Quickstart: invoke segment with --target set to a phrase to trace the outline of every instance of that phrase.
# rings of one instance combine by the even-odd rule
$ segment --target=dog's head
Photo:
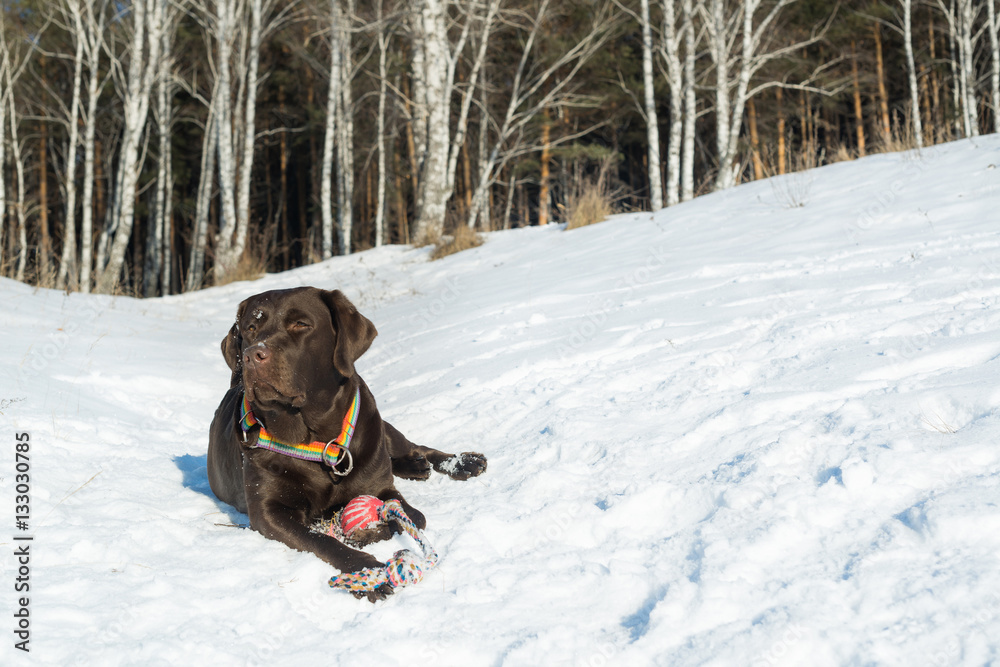
[[[239,305],[235,323],[221,344],[223,356],[233,373],[233,386],[241,379],[250,402],[263,406],[301,408],[309,399],[311,393],[330,390],[355,374],[354,362],[367,350],[377,333],[375,326],[338,290],[321,290],[311,286],[291,289],[269,291],[248,298]]]

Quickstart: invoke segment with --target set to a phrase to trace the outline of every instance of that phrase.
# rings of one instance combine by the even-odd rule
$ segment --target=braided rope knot
[[[420,546],[421,554],[409,549],[397,551],[381,568],[366,568],[357,572],[342,573],[331,578],[329,582],[330,587],[355,592],[365,592],[372,591],[387,583],[395,589],[420,582],[425,572],[435,567],[439,556],[425,540],[421,532],[406,514],[398,500],[392,499],[383,502],[371,496],[360,496],[350,502],[335,518],[326,532],[332,536],[349,538],[356,530],[369,528],[392,520]]]

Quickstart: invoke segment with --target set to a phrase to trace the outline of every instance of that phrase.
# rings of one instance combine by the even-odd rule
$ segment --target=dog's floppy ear
[[[350,378],[355,373],[354,362],[367,351],[377,333],[374,324],[360,313],[340,290],[321,290],[321,297],[330,310],[336,335],[336,341],[333,356],[333,365],[340,374]]]
[[[240,380],[242,373],[242,355],[243,343],[239,328],[239,321],[243,312],[244,306],[242,303],[238,309],[236,321],[221,342],[221,348],[224,359],[232,371],[231,386],[235,386]]]

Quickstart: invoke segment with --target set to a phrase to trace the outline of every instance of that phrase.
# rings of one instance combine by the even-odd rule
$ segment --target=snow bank
[[[0,644],[0,660],[42,664],[643,665],[741,665],[982,664],[1000,660],[1000,385],[1000,138],[992,136],[905,154],[877,156],[738,187],[654,214],[633,214],[568,233],[554,226],[491,234],[484,246],[429,264],[425,250],[389,247],[191,295],[143,301],[36,290],[3,279],[0,420],[5,446],[0,468],[4,523],[0,606],[15,610],[16,536],[30,535],[30,655],[15,651],[12,631]],[[388,419],[414,440],[450,451],[475,449],[491,459],[486,475],[462,484],[441,477],[398,486],[429,518],[428,537],[443,559],[424,581],[375,606],[327,588],[330,566],[241,527],[247,518],[212,498],[204,472],[208,425],[230,378],[218,348],[242,298],[263,290],[306,284],[345,290],[381,333],[358,366]],[[15,433],[30,432],[30,531],[14,528]]]

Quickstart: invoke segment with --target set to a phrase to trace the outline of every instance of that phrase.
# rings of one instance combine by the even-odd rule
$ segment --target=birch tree
[[[93,207],[95,172],[96,120],[99,94],[100,74],[100,56],[102,49],[108,1],[100,2],[84,2],[79,39],[83,43],[88,67],[87,100],[87,108],[84,118],[84,168],[80,242],[79,289],[85,293],[90,293],[93,262]]]
[[[26,46],[24,42],[9,42],[7,38],[6,14],[0,14],[0,253],[4,247],[4,222],[9,204],[3,175],[6,163],[4,135],[9,127],[10,135],[11,158],[17,183],[16,198],[13,204],[17,226],[17,260],[14,276],[16,280],[23,280],[25,276],[28,244],[27,232],[28,204],[25,184],[24,141],[20,135],[21,115],[18,110],[14,88],[28,66],[42,34],[48,27],[47,21],[38,29]]]
[[[491,34],[496,22],[500,8],[500,0],[488,0],[485,5],[485,9],[478,41],[478,47],[470,68],[470,72],[460,101],[459,110],[454,137],[451,138],[446,176],[446,182],[453,186],[455,181],[456,169],[459,154],[465,142],[469,123],[470,111],[480,75],[485,62]],[[453,86],[455,61],[453,57],[449,74]],[[471,15],[464,26],[468,29],[475,17]]]
[[[240,256],[234,250],[242,252],[246,234],[239,234],[240,221],[236,199],[236,184],[237,161],[243,154],[236,154],[233,125],[239,120],[243,120],[241,109],[239,119],[235,118],[232,99],[231,60],[237,47],[235,9],[235,0],[217,0],[215,20],[217,58],[216,63],[216,76],[218,80],[217,119],[217,158],[220,193],[220,227],[215,238],[215,256],[214,275],[216,284],[224,282],[226,275],[234,270]],[[244,54],[239,54],[238,64],[247,65]],[[259,24],[250,28],[252,33],[259,28]],[[256,88],[254,84],[251,97],[255,96]],[[235,130],[240,130],[241,122]]]
[[[694,164],[697,112],[697,102],[695,86],[695,70],[697,54],[697,41],[695,31],[695,13],[700,10],[702,2],[699,0],[696,8],[691,0],[682,0],[682,29],[684,44],[684,68],[682,94],[684,104],[681,170],[681,201],[688,201],[694,197]]]
[[[337,127],[336,155],[337,167],[337,224],[339,251],[343,256],[352,252],[354,177],[354,130],[352,85],[353,77],[352,44],[352,30],[349,22],[354,14],[353,0],[346,0],[347,5],[346,20],[339,23],[340,34],[334,45],[340,50],[338,61],[339,65],[338,75],[339,80],[336,116],[338,120]]]
[[[994,0],[986,0],[987,10],[987,30],[990,42],[991,60],[991,70],[990,75],[992,108],[995,133],[1000,133],[1000,45],[998,41],[1000,29],[997,18]]]
[[[413,66],[414,91],[416,95],[417,121],[421,126],[420,135],[423,141],[418,144],[420,168],[416,205],[415,236],[419,243],[439,236],[443,228],[447,202],[452,185],[446,181],[449,150],[450,87],[447,80],[451,55],[448,41],[447,0],[416,0],[413,5],[414,41],[418,43]]]
[[[680,58],[683,30],[678,30],[677,19],[677,3],[673,0],[663,0],[663,25],[660,51],[664,61],[671,94],[670,119],[670,129],[667,166],[667,203],[672,206],[680,201],[681,159],[682,136],[685,108],[684,97],[688,84]]]
[[[650,21],[649,0],[641,0],[642,58],[644,97],[644,115],[647,128],[647,164],[651,210],[655,212],[663,207],[662,179],[660,160],[658,118],[654,94],[653,61],[653,42]],[[665,16],[663,40],[669,39],[667,32],[668,21]],[[665,13],[668,7],[673,10],[673,0],[665,0]],[[668,176],[672,184],[676,172],[668,169]],[[671,97],[671,108],[675,108],[677,100]],[[667,75],[673,86],[673,75]],[[669,148],[673,151],[674,145],[672,140]],[[673,24],[669,22],[672,29]]]
[[[67,119],[68,139],[68,148],[64,178],[65,202],[64,232],[62,253],[56,285],[59,290],[65,288],[68,280],[75,282],[76,242],[76,193],[77,152],[79,141],[79,128],[78,119],[80,111],[85,39],[82,15],[82,0],[67,0],[59,7],[68,19],[75,44],[75,50],[73,59],[72,96]]]
[[[246,247],[249,224],[249,191],[254,152],[259,56],[262,34],[263,0],[249,0],[245,3],[234,0],[218,0],[216,4],[217,68],[219,90],[218,107],[218,166],[221,197],[221,215],[220,228],[215,238],[215,254],[214,275],[216,283],[224,282],[236,268]],[[236,34],[247,24],[247,33],[238,40]],[[230,70],[234,64],[236,69],[235,82]],[[249,22],[243,12],[249,4]],[[232,98],[234,85],[237,90],[235,104]]]
[[[343,119],[338,119],[338,113],[341,107],[342,63],[343,51],[338,43],[343,34],[341,26],[345,20],[340,4],[340,0],[330,0],[330,51],[331,55],[322,164],[320,201],[322,220],[322,242],[321,251],[323,260],[333,256],[333,244],[334,228],[332,182],[335,156],[336,134],[338,122],[343,123]],[[342,226],[338,225],[338,229],[342,236]],[[342,194],[338,185],[338,195]]]
[[[776,22],[782,11],[797,0],[777,0],[761,18],[757,16],[764,6],[762,0],[743,0],[735,4],[726,0],[708,0],[707,9],[704,13],[709,45],[709,53],[714,65],[715,79],[716,155],[718,162],[715,190],[730,188],[737,183],[739,170],[736,160],[746,100],[752,95],[772,85],[790,86],[786,83],[772,82],[750,89],[752,78],[769,62],[802,49],[820,39],[829,23],[805,40],[779,47],[774,47]]]
[[[387,57],[389,34],[384,19],[383,0],[377,0],[377,38],[379,54],[379,86],[378,107],[376,121],[376,140],[378,177],[376,199],[375,234],[375,247],[381,247],[384,242],[385,208],[386,186],[385,123],[388,77]]]
[[[218,123],[216,106],[221,88],[216,81],[208,104],[203,136],[198,187],[197,188],[194,230],[185,285],[186,290],[191,291],[201,289],[204,279],[205,255],[208,238],[209,216],[215,176],[218,135]]]
[[[638,108],[646,125],[647,133],[647,180],[649,184],[650,209],[656,211],[663,207],[663,180],[659,132],[659,121],[654,92],[653,60],[654,51],[661,57],[666,68],[666,79],[670,92],[670,129],[668,143],[667,176],[667,205],[677,204],[679,200],[681,141],[683,117],[683,71],[680,59],[680,48],[683,35],[678,29],[676,11],[677,0],[661,0],[662,22],[659,33],[660,38],[655,47],[652,32],[649,0],[641,0],[639,14],[635,15],[631,10],[625,9],[638,19],[641,28],[642,44],[643,102]]]
[[[490,34],[497,20],[501,5],[500,0],[488,0],[483,3],[455,3],[462,21],[454,44],[448,39],[449,1],[445,0],[419,0],[412,5],[410,19],[413,47],[412,73],[415,114],[414,136],[419,154],[419,179],[415,199],[416,209],[415,236],[418,241],[436,238],[442,233],[448,202],[453,193],[457,160],[467,132],[469,114],[479,75],[486,57]],[[480,23],[480,34],[477,52],[472,61],[469,78],[462,93],[454,137],[450,132],[451,106],[458,63],[476,23]]]
[[[912,0],[899,0],[903,14],[903,36],[910,92],[911,118],[915,140],[918,149],[923,147],[923,133],[919,103],[919,95],[912,43]],[[993,0],[986,0],[992,6]]]
[[[6,85],[6,94],[5,99],[8,106],[7,112],[10,125],[10,140],[13,164],[17,183],[16,198],[14,205],[17,220],[18,250],[15,277],[17,281],[24,281],[27,255],[27,204],[26,197],[24,160],[23,156],[24,148],[19,130],[20,124],[20,115],[15,103],[15,97],[12,92],[14,82],[20,77],[11,73],[11,64],[7,55],[6,43],[4,46],[4,78]],[[19,69],[18,74],[24,69]]]
[[[531,122],[547,109],[593,104],[593,100],[578,94],[574,87],[577,73],[607,41],[616,26],[613,14],[606,4],[596,6],[586,33],[570,48],[549,64],[536,66],[533,62],[535,43],[547,17],[550,1],[542,0],[533,16],[528,17],[529,24],[527,34],[509,90],[508,102],[502,120],[498,121],[495,139],[483,166],[470,209],[467,225],[473,229],[487,198],[488,189],[511,159],[536,151],[537,147],[526,136]],[[590,132],[594,128],[587,128],[552,141],[552,145],[571,141]]]
[[[260,50],[264,39],[284,24],[296,6],[295,1],[284,3],[280,11],[274,12],[275,0],[216,0],[213,13],[208,14],[208,23],[214,25],[217,55],[215,63],[218,91],[216,102],[217,161],[221,204],[220,228],[215,237],[213,272],[216,283],[225,282],[236,268],[247,246],[250,217],[250,191],[256,141],[256,123],[257,97],[261,79],[259,75]]]
[[[972,0],[958,0],[958,27],[957,34],[959,47],[961,69],[963,74],[964,106],[968,136],[979,136],[978,102],[976,93],[977,81],[975,69],[975,58],[976,36],[975,23],[981,9],[981,4]],[[991,4],[993,0],[986,0]]]
[[[875,17],[870,17],[879,23],[886,26],[900,35],[903,41],[909,88],[911,122],[916,145],[918,149],[923,147],[923,133],[919,102],[919,94],[912,42],[912,0],[896,0],[897,6],[893,10],[893,21],[885,21]],[[883,112],[884,117],[883,124],[888,122],[887,100]],[[884,98],[880,93],[880,98]]]
[[[162,40],[161,32],[166,28],[167,0],[133,0],[130,13],[131,41],[128,53],[128,72],[120,59],[112,59],[111,64],[116,86],[122,99],[124,120],[123,139],[117,166],[117,185],[114,195],[112,225],[102,236],[102,246],[109,244],[106,264],[99,273],[96,285],[97,292],[110,293],[119,282],[124,264],[125,254],[133,228],[136,189],[142,164],[139,151],[148,113],[151,94],[158,73],[158,62]]]
[[[151,208],[147,238],[143,284],[143,295],[149,297],[161,293],[169,293],[171,280],[170,234],[171,230],[173,177],[172,173],[170,140],[173,113],[172,106],[173,93],[175,86],[172,75],[172,47],[173,29],[169,27],[160,33],[161,43],[156,85],[156,101],[155,116],[158,133],[157,173],[154,204]]]
[[[946,5],[944,0],[937,0],[937,4],[948,23],[950,36],[956,52],[952,54],[952,68],[960,116],[960,123],[966,137],[979,136],[978,107],[976,97],[976,82],[974,58],[975,37],[974,24],[980,10],[980,5],[972,0],[952,0]],[[992,4],[993,0],[987,0],[988,4]]]
[[[6,18],[4,13],[0,11],[0,267],[3,267],[4,230],[7,213],[7,191],[5,179],[6,165],[6,113],[11,87],[10,78],[11,61],[6,37],[7,33]]]

